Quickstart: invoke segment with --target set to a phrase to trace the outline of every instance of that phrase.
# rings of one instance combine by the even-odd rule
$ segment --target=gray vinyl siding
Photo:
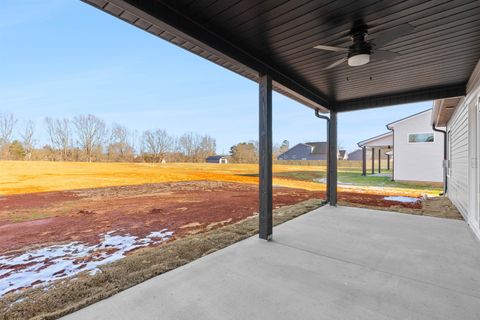
[[[468,216],[468,206],[469,188],[468,190],[469,177],[468,168],[469,164],[468,141],[468,109],[465,102],[455,113],[449,123],[450,136],[449,143],[449,156],[451,168],[448,180],[448,196],[465,218]]]

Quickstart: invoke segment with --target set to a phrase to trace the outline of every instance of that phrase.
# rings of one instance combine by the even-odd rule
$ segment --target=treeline
[[[242,142],[235,145],[230,148],[230,160],[235,163],[258,163],[259,159],[258,141],[251,141],[249,142]],[[285,152],[289,149],[289,140],[285,140],[280,144],[274,144],[272,150],[272,154],[273,160],[276,160],[279,155]]]
[[[204,162],[206,157],[214,155],[216,151],[216,140],[209,136],[190,132],[177,137],[162,129],[147,130],[140,134],[116,123],[108,127],[105,121],[93,115],[79,115],[72,118],[45,118],[43,123],[47,136],[48,142],[40,147],[37,138],[37,129],[33,121],[20,122],[13,114],[0,113],[0,160],[38,160],[61,161],[82,161],[143,162]]]

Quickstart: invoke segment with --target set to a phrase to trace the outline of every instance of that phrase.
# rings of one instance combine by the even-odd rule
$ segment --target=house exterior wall
[[[394,131],[394,180],[409,181],[443,182],[443,169],[442,165],[443,161],[443,134],[433,131],[431,124],[431,110],[396,123],[391,126]],[[409,142],[409,134],[414,134],[417,133],[433,133],[434,137],[434,142],[423,142],[413,143]]]
[[[479,169],[480,147],[480,109],[479,105],[480,95],[480,63],[478,63],[467,85],[467,95],[459,103],[447,124],[448,140],[448,153],[449,165],[447,183],[447,195],[462,214],[464,218],[478,238],[480,238],[480,176]]]
[[[447,151],[448,149],[447,156],[449,160],[449,167],[447,175],[448,186],[447,188],[449,197],[465,219],[468,215],[468,157],[468,109],[466,104],[463,103],[458,106],[447,126]]]

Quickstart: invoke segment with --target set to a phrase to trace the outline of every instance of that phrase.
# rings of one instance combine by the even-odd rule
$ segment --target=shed
[[[215,156],[210,156],[206,158],[206,162],[209,163],[227,164],[228,162],[228,160],[226,156],[220,155],[213,155]]]

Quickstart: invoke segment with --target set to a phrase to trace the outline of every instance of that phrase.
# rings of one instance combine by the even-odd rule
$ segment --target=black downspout
[[[329,187],[330,185],[330,175],[328,174],[330,166],[329,155],[328,157],[329,148],[327,148],[327,169],[326,171],[327,175],[326,184],[327,182],[326,193],[326,202],[329,203],[330,201]],[[328,145],[330,142],[329,131],[330,133],[330,118],[326,116],[320,114],[319,109],[315,109],[315,116],[321,119],[322,119],[326,120],[327,124],[327,131],[326,136]]]
[[[442,133],[444,138],[444,150],[443,154],[444,158],[444,163],[442,163],[443,170],[444,172],[443,176],[444,184],[443,193],[440,195],[446,195],[447,191],[447,172],[446,163],[445,163],[447,159],[447,135],[445,130],[441,130],[436,128],[435,124],[432,124],[432,128],[434,131]]]

